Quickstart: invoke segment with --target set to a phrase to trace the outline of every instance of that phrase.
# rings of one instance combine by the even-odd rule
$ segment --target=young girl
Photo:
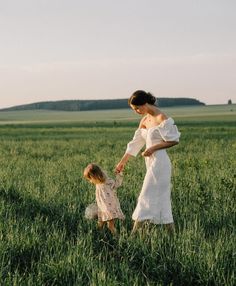
[[[123,173],[117,173],[115,180],[108,178],[104,171],[97,165],[92,163],[85,168],[84,173],[85,178],[96,186],[96,196],[97,208],[98,226],[100,230],[104,225],[107,221],[107,226],[111,233],[115,235],[116,231],[114,223],[115,219],[125,219],[124,215],[120,207],[120,204],[116,194],[116,189],[122,184],[123,178]]]

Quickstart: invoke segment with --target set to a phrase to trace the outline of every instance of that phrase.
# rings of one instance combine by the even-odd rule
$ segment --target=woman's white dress
[[[171,163],[165,148],[154,152],[150,157],[145,157],[146,169],[146,174],[143,183],[142,189],[138,198],[137,205],[131,218],[136,221],[141,221],[148,220],[156,224],[165,224],[172,223],[173,219],[171,205]],[[147,148],[164,141],[179,141],[180,134],[172,118],[168,118],[158,125],[147,129],[141,128],[136,130],[132,141],[127,144],[126,154],[127,153],[135,157],[146,143],[146,148]]]

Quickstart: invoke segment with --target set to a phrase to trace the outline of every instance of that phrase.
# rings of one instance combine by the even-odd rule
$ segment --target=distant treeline
[[[83,111],[92,110],[115,109],[121,109],[128,108],[128,99],[113,99],[111,100],[71,100],[55,101],[41,102],[23,105],[15,106],[8,108],[1,109],[1,111],[6,111],[27,110],[47,110],[70,111]],[[193,105],[205,105],[205,104],[195,99],[189,98],[158,98],[157,103],[158,107],[186,106]]]

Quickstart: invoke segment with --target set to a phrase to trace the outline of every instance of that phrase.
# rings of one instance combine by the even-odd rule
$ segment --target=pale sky
[[[16,105],[42,101],[72,99],[104,99],[127,98],[137,89],[143,89],[151,92],[157,97],[189,97],[198,99],[208,104],[225,104],[230,98],[236,104],[236,0],[80,0],[0,0],[0,108]]]

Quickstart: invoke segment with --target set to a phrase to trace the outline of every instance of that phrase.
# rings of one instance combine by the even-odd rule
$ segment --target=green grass
[[[82,177],[83,168],[90,162],[96,162],[102,165],[112,177],[114,167],[122,155],[137,125],[137,120],[117,122],[111,121],[100,122],[44,123],[32,123],[16,125],[0,125],[0,132],[0,258],[0,285],[123,285],[235,285],[235,175],[236,127],[234,119],[224,121],[225,117],[220,115],[218,110],[217,122],[175,118],[182,134],[180,144],[168,150],[173,165],[172,190],[173,213],[177,231],[171,238],[161,227],[147,226],[146,231],[133,237],[129,236],[132,225],[131,217],[145,173],[145,165],[140,155],[126,166],[123,186],[117,191],[126,219],[123,223],[118,223],[119,236],[114,238],[105,230],[98,233],[95,221],[87,221],[84,217],[85,206],[94,201],[95,195],[94,187],[86,182]]]

